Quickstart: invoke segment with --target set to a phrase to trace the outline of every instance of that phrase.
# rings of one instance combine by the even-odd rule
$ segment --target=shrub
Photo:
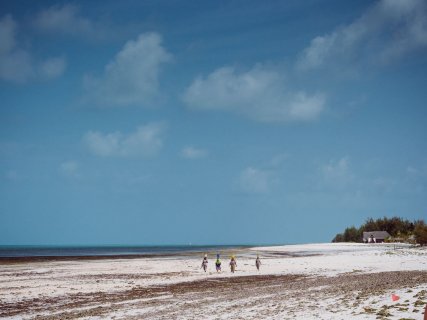
[[[418,244],[422,245],[422,246],[427,244],[427,225],[423,222],[425,221],[418,221],[416,224],[416,226],[414,232],[415,239]]]
[[[366,219],[364,224],[361,225],[360,228],[355,228],[354,226],[346,228],[343,233],[337,234],[331,242],[361,242],[362,240],[363,232],[378,231],[386,231],[391,235],[391,239],[386,239],[391,242],[394,238],[398,238],[408,242],[412,242],[411,235],[414,235],[416,242],[422,245],[427,245],[427,226],[423,220],[414,221],[414,222],[398,217],[394,217],[390,218],[384,217],[375,220],[371,218]]]

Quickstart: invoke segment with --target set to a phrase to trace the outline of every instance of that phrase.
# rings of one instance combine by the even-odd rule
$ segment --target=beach
[[[222,272],[216,273],[214,264],[217,251],[207,251],[209,262],[207,273],[200,268],[204,252],[138,257],[101,257],[89,259],[82,257],[0,260],[0,319],[265,319],[423,319],[424,309],[427,302],[427,248],[388,244],[312,244],[230,249],[221,252]],[[237,269],[233,275],[228,268],[229,256],[236,255]],[[260,272],[255,269],[255,259],[258,254],[262,262]]]

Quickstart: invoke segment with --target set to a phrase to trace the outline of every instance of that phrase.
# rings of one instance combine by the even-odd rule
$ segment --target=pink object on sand
[[[399,300],[400,298],[400,297],[394,294],[392,294],[392,300],[395,301]]]

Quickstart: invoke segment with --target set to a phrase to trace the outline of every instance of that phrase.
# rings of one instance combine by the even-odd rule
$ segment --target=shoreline
[[[356,247],[363,249],[370,250],[374,246],[381,248],[390,248],[397,245],[384,243],[380,244],[346,243],[315,243],[313,244],[298,244],[278,245],[264,246],[266,245],[255,246],[237,245],[239,246],[227,245],[223,245],[215,246],[211,245],[205,246],[196,246],[190,247],[182,246],[185,250],[169,251],[164,251],[141,253],[130,253],[90,254],[64,254],[17,256],[0,256],[0,265],[19,263],[46,262],[53,261],[107,260],[126,259],[160,258],[177,257],[188,257],[199,256],[204,254],[213,255],[220,252],[221,256],[226,256],[232,254],[238,254],[242,252],[260,252],[265,255],[296,257],[303,256],[311,256],[328,253],[332,248],[336,251],[336,247],[351,248],[349,249],[342,249],[339,251],[352,250]],[[412,246],[406,244],[398,243],[399,249]],[[104,247],[100,246],[101,249],[108,248],[121,248],[120,246],[116,247],[112,247],[108,246]],[[304,251],[307,246],[311,246],[310,250]],[[321,248],[327,246],[327,251]],[[95,249],[98,247],[86,247]],[[156,248],[156,246],[150,247],[148,248]],[[70,249],[75,247],[66,247]]]
[[[221,252],[221,255],[228,255],[250,250],[257,247],[233,247],[218,248],[211,248],[203,250],[195,250],[168,252],[169,251],[137,254],[105,254],[83,255],[50,255],[28,256],[0,256],[0,265],[15,264],[23,263],[44,262],[67,261],[80,261],[103,260],[118,260],[122,259],[127,260],[151,258],[187,258],[203,256],[205,254],[213,256],[218,252]]]
[[[210,254],[221,252],[225,253],[256,248],[256,246],[236,245],[220,245],[218,246],[211,245],[207,246],[187,246],[133,247],[141,250],[141,252],[129,252],[129,247],[77,247],[55,248],[45,247],[41,248],[37,247],[29,247],[5,249],[0,247],[0,264],[4,263],[42,261],[85,260],[112,259],[132,259],[158,257],[193,256],[207,253]],[[26,251],[31,251],[25,256]],[[55,253],[47,253],[52,250]],[[9,250],[13,253],[8,252]]]

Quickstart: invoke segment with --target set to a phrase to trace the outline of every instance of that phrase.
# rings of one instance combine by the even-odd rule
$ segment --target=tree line
[[[347,227],[343,233],[338,233],[331,242],[363,242],[363,232],[382,231],[387,231],[393,238],[397,238],[406,241],[413,239],[418,243],[422,245],[427,245],[427,226],[424,220],[419,220],[411,221],[398,217],[389,218],[385,217],[374,220],[373,218],[368,218],[358,229],[355,226]]]

